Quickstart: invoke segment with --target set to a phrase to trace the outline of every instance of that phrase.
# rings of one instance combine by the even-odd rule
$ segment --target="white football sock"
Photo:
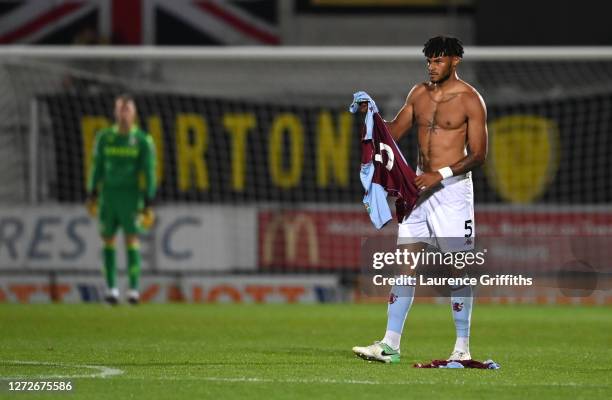
[[[469,352],[469,340],[471,320],[471,315],[473,303],[473,290],[471,286],[463,286],[465,287],[453,288],[451,291],[451,304],[453,317],[455,324],[457,340],[456,339],[455,350]]]
[[[454,347],[454,351],[459,351],[469,353],[469,337],[457,337],[456,342]]]
[[[401,334],[390,330],[387,330],[383,339],[382,338],[382,342],[386,344],[393,349],[399,351],[400,346]]]
[[[405,320],[413,302],[415,287],[413,286],[400,286],[396,285],[392,287],[389,299],[388,310],[388,319],[385,337],[381,340],[395,350],[399,350],[401,336]]]

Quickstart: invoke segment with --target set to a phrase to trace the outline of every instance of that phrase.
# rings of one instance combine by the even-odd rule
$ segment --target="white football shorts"
[[[450,177],[443,180],[440,185],[427,191],[421,195],[410,215],[406,217],[399,225],[397,245],[401,245],[422,242],[436,247],[443,252],[467,251],[474,249],[475,228],[474,219],[474,201],[473,186],[470,172],[464,174]]]

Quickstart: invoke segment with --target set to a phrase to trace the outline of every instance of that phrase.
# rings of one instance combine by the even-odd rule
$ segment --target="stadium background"
[[[103,292],[97,229],[83,209],[84,183],[93,134],[111,120],[112,96],[126,90],[136,96],[141,124],[153,135],[159,153],[158,225],[144,239],[143,300],[154,302],[316,302],[361,301],[356,285],[363,237],[395,235],[393,224],[376,233],[361,205],[357,121],[346,110],[354,90],[367,90],[377,101],[385,118],[392,118],[412,84],[425,78],[420,46],[428,36],[447,32],[461,37],[468,47],[459,74],[483,93],[489,109],[490,154],[486,167],[474,173],[477,235],[496,237],[537,236],[608,239],[612,230],[611,193],[612,49],[588,47],[611,44],[612,31],[604,19],[610,5],[597,3],[598,12],[583,23],[590,2],[563,1],[553,12],[538,3],[520,8],[515,2],[457,1],[224,1],[2,1],[0,10],[0,68],[0,296],[0,302],[99,302]],[[541,296],[526,295],[512,301],[610,304],[609,293],[599,290],[586,297],[566,297],[555,287]],[[410,164],[414,162],[414,134],[400,143]],[[524,254],[515,254],[510,247],[498,251],[507,262],[525,262]],[[547,25],[537,23],[546,12]]]

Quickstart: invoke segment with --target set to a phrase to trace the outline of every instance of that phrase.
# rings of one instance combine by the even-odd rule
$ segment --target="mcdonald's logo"
[[[320,265],[319,243],[316,226],[315,222],[312,217],[304,213],[295,213],[291,214],[279,214],[271,216],[271,220],[265,225],[262,233],[262,244],[261,261],[262,265],[266,266],[276,263],[286,263],[292,265],[298,264],[302,265],[315,266]],[[283,241],[284,251],[284,256],[279,260],[275,251],[275,239],[278,232],[281,232]],[[298,260],[298,252],[301,247],[307,249],[307,260]]]

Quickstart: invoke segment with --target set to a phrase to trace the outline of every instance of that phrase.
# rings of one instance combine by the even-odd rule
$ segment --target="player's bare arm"
[[[391,135],[395,141],[399,141],[409,130],[412,126],[414,121],[414,98],[423,90],[421,85],[416,85],[411,90],[407,96],[405,103],[395,116],[393,120],[389,121],[385,121],[387,127]]]
[[[471,171],[484,163],[487,153],[488,135],[486,123],[486,107],[482,98],[479,94],[475,93],[474,95],[469,97],[465,103],[467,116],[467,131],[468,153],[464,158],[450,166],[454,176]]]

